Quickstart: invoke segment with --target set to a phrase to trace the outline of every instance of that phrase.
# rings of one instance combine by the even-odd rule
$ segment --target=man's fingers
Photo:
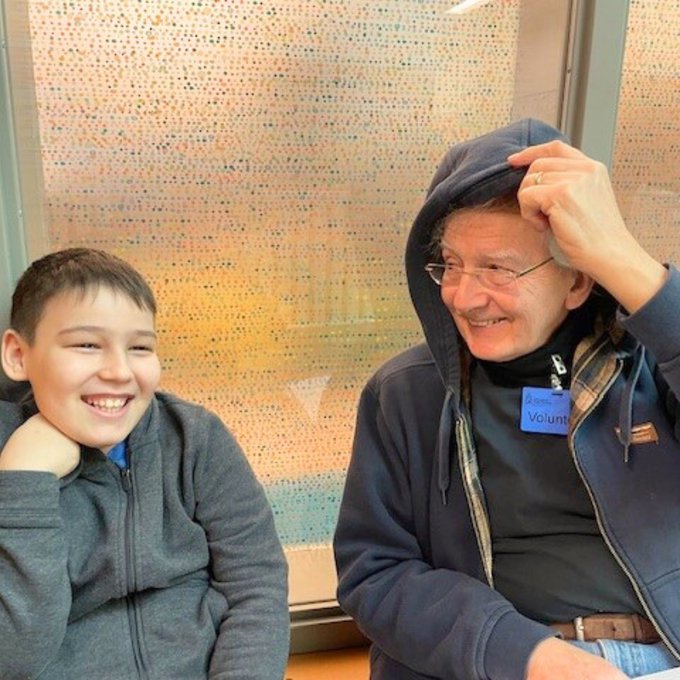
[[[541,158],[556,158],[579,159],[585,159],[588,157],[577,149],[559,140],[555,140],[550,142],[529,147],[521,151],[508,156],[508,163],[514,167],[526,166]]]

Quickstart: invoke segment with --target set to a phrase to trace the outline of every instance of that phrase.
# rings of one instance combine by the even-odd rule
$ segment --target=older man
[[[676,398],[680,393],[680,272],[656,262],[625,228],[605,168],[566,143],[560,132],[536,120],[525,120],[453,147],[442,162],[412,229],[405,256],[409,287],[427,342],[387,362],[367,384],[360,402],[354,447],[335,539],[340,602],[374,643],[371,658],[373,680],[447,679],[452,680],[618,680],[676,666],[680,657],[680,416]]]

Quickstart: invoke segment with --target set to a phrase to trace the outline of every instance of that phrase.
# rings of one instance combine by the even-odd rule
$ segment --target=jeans
[[[643,644],[605,639],[592,642],[568,641],[572,644],[588,652],[603,658],[619,668],[627,675],[632,678],[651,673],[659,672],[680,666],[680,662],[671,653],[663,642],[651,644]]]

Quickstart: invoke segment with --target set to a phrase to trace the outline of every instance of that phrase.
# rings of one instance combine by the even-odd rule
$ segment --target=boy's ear
[[[27,376],[25,362],[26,348],[29,346],[19,333],[13,329],[7,329],[2,336],[1,356],[3,369],[9,378],[16,381],[22,381],[27,380]]]

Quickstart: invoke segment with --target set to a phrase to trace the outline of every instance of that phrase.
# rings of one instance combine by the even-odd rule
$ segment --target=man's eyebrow
[[[66,328],[59,331],[57,335],[64,335],[76,332],[85,332],[100,333],[109,330],[100,326],[80,325],[82,326],[75,326]],[[157,335],[154,331],[141,329],[133,331],[133,335],[151,337],[155,339]]]

